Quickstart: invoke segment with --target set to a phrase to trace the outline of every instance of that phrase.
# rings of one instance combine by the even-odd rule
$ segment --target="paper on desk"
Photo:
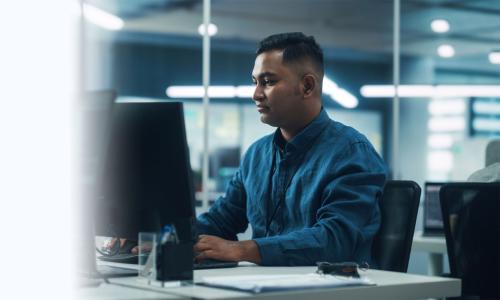
[[[214,287],[233,289],[257,293],[275,291],[281,291],[320,288],[340,287],[360,285],[375,285],[368,279],[363,277],[359,278],[352,278],[328,275],[323,275],[314,273],[308,274],[276,275],[252,275],[230,276],[223,276],[205,277],[201,279],[201,284]]]

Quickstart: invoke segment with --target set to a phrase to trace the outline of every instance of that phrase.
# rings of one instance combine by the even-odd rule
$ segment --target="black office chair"
[[[444,185],[440,191],[440,197],[451,276],[462,279],[462,297],[468,299],[500,299],[500,182],[490,183],[480,183],[468,182],[466,183],[452,183]]]
[[[374,240],[372,248],[372,255],[378,269],[390,271],[403,272],[407,271],[418,209],[419,205],[421,190],[418,184],[413,181],[394,181],[387,182],[384,188],[382,196],[379,201],[379,205],[381,213],[381,226]]]

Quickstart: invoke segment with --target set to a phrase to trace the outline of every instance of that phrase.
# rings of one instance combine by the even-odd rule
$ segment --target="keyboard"
[[[200,262],[195,262],[193,265],[193,269],[196,270],[206,269],[225,268],[230,268],[237,267],[238,263],[237,262],[223,261],[211,259],[207,259]]]
[[[134,269],[124,268],[112,266],[102,265],[97,265],[97,274],[101,275],[101,276],[106,278],[111,277],[121,277],[134,276],[138,276],[138,270]]]
[[[98,256],[98,259],[104,261],[117,263],[134,264],[138,264],[139,262],[139,256],[138,254],[126,253],[120,253],[115,255],[109,256]],[[147,257],[147,256],[148,255],[144,256]]]
[[[223,261],[211,259],[207,259],[200,262],[193,262],[193,270],[209,269],[222,268],[231,268],[239,266],[237,262],[233,262]],[[98,259],[104,261],[117,263],[134,264],[138,264],[139,259],[139,255],[135,254],[127,253],[122,253],[124,254],[119,254],[111,256],[99,256]]]

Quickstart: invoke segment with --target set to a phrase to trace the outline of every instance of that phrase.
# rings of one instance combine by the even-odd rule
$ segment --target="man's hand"
[[[127,239],[123,238],[112,238],[112,239],[108,241],[103,245],[102,250],[106,251],[109,253],[114,253],[116,254],[122,252],[127,242]],[[130,253],[134,254],[138,254],[139,252],[139,246],[134,246],[131,248],[129,248]],[[149,249],[146,245],[146,247],[143,247],[142,251],[151,251],[151,247],[149,245]]]
[[[110,240],[106,241],[102,247],[102,250],[110,252],[118,251],[120,249],[125,245],[126,239],[122,238],[113,238]]]
[[[257,245],[253,240],[243,241],[229,241],[215,236],[207,235],[200,235],[198,241],[194,247],[194,251],[200,253],[194,258],[198,261],[209,258],[225,261],[247,261],[260,264],[261,260],[260,253]]]

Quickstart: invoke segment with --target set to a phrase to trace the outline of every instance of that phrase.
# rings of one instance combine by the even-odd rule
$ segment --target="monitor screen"
[[[194,192],[192,187],[191,170],[186,136],[182,103],[170,102],[161,102],[135,103],[127,102],[125,103],[116,103],[113,108],[108,144],[105,154],[99,199],[97,199],[96,210],[98,217],[95,228],[96,234],[105,236],[120,237],[137,240],[139,232],[158,232],[165,224],[175,224],[180,240],[194,239]]]
[[[425,182],[424,207],[424,233],[430,233],[443,234],[443,221],[440,203],[439,194],[440,190],[444,183],[436,182]]]

